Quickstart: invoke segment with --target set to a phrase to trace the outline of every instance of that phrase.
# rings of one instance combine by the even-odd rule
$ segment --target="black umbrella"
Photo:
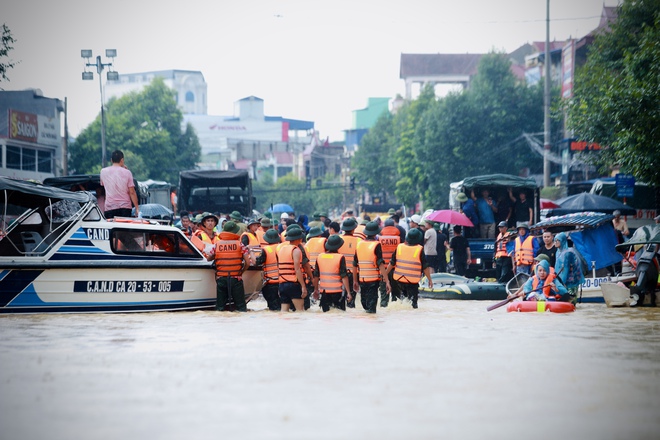
[[[154,203],[147,204],[143,204],[139,206],[141,215],[144,218],[152,219],[171,220],[173,217],[173,211],[166,207],[160,204]],[[133,215],[135,214],[135,210],[133,208]]]
[[[617,210],[623,215],[632,215],[636,214],[636,210],[632,207],[622,203],[617,200],[612,198],[584,192],[585,193],[570,196],[554,202],[561,206],[558,208],[550,209],[547,216],[556,216],[579,212],[600,212],[610,214]]]

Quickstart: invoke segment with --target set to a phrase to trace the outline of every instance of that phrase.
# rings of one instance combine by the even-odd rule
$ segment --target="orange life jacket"
[[[194,231],[193,235],[194,235],[201,239],[203,242],[211,244],[213,243],[216,236],[210,236],[204,231],[201,228]]]
[[[319,290],[326,293],[340,293],[342,290],[342,283],[340,273],[340,266],[343,255],[339,253],[321,253],[318,257],[317,262],[319,274]]]
[[[542,291],[544,295],[548,298],[554,297],[556,299],[560,299],[561,295],[557,294],[553,295],[551,291],[551,287],[549,286],[556,278],[556,273],[549,273],[545,281],[543,288],[542,286]],[[539,286],[540,280],[536,274],[532,279],[532,290],[536,290]]]
[[[357,226],[353,232],[353,235],[363,240],[366,239],[366,236],[363,231],[366,227],[366,225],[361,224]]]
[[[420,256],[423,249],[422,245],[416,245],[400,244],[396,250],[396,264],[393,277],[395,280],[411,284],[416,284],[421,280],[422,270],[421,260]]]
[[[250,262],[255,261],[261,254],[261,246],[257,237],[257,236],[248,231],[241,234],[241,239],[244,235],[248,237],[248,247],[251,257]]]
[[[244,268],[244,264],[242,248],[238,235],[227,232],[222,232],[217,237],[215,241],[215,257],[216,273],[217,277],[232,276],[236,277],[241,275]]]
[[[277,256],[277,249],[278,244],[266,244],[263,248],[266,258],[263,267],[263,275],[264,281],[268,284],[279,284],[279,274]]]
[[[376,264],[376,257],[375,250],[379,243],[378,241],[368,241],[364,240],[359,242],[357,246],[357,252],[359,271],[359,282],[371,282],[380,281],[380,272],[379,268]]]
[[[516,266],[531,266],[534,262],[533,240],[534,238],[529,234],[522,244],[519,236],[515,241],[515,260]]]
[[[347,270],[352,265],[357,247],[357,245],[361,240],[360,238],[353,235],[342,235],[342,239],[345,241],[341,248],[339,248],[338,253],[344,255],[347,263]]]
[[[497,238],[497,243],[495,257],[496,259],[499,258],[507,257],[506,244],[503,238],[509,233],[504,234],[500,233],[499,234]]]
[[[293,257],[293,253],[297,246],[293,245],[286,243],[280,243],[277,247],[277,253],[279,276],[280,283],[289,282],[298,283],[298,279],[296,274]],[[300,270],[302,271],[302,266],[300,266]]]
[[[399,231],[396,227],[392,226],[385,226],[381,231],[378,239],[382,246],[383,258],[386,265],[389,264],[392,255],[395,251],[397,247],[401,242]]]
[[[312,237],[304,246],[309,258],[311,267],[315,267],[318,256],[325,251],[324,245],[327,239],[324,237]]]
[[[261,227],[257,229],[255,233],[259,243],[262,246],[268,245],[269,244],[265,241],[264,236],[266,232]]]

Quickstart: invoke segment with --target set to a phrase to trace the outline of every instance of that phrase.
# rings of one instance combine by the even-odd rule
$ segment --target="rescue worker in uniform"
[[[250,219],[247,224],[247,230],[241,234],[241,240],[242,244],[246,246],[250,249],[252,257],[256,262],[257,256],[261,254],[261,244],[258,237],[256,233],[257,229],[259,229],[260,222],[258,220],[254,220]],[[255,266],[259,266],[258,262]]]
[[[218,234],[215,240],[215,258],[217,293],[217,297],[216,310],[224,310],[229,299],[233,300],[236,310],[242,312],[247,311],[242,275],[244,271],[250,264],[248,248],[240,243],[240,238],[238,234],[239,230],[238,226],[232,221],[229,221],[224,224],[222,232]]]
[[[515,268],[515,273],[523,273],[531,275],[532,266],[534,262],[534,258],[538,253],[539,246],[537,241],[531,236],[528,224],[526,223],[521,223],[517,230],[518,232],[518,236],[515,240],[514,262]]]
[[[325,225],[321,220],[321,216],[319,212],[314,212],[313,215],[313,219],[308,225],[310,232],[312,228],[316,227],[320,228],[322,234],[325,229]]]
[[[416,228],[411,228],[406,235],[406,242],[398,245],[396,251],[392,256],[391,260],[387,268],[388,272],[394,269],[394,280],[398,281],[403,295],[411,300],[412,308],[418,308],[418,294],[419,282],[423,274],[427,276],[429,289],[433,289],[433,282],[431,276],[430,269],[426,260],[422,245],[423,239],[423,235],[422,231]]]
[[[383,259],[382,251],[382,247],[376,236],[380,231],[377,222],[368,222],[363,231],[365,238],[358,243],[353,263],[355,276],[354,287],[354,291],[360,290],[361,303],[364,310],[368,313],[376,313],[378,298],[378,288],[382,280],[385,280],[387,293],[391,290],[390,285],[385,272],[386,266]]]
[[[327,239],[322,236],[322,232],[321,228],[317,227],[312,227],[307,235],[307,240],[304,246],[306,252],[308,257],[311,268],[314,269],[318,257],[321,253],[325,252],[325,243]]]
[[[281,243],[278,247],[277,254],[279,277],[279,291],[281,302],[281,311],[288,312],[294,305],[296,310],[304,311],[304,298],[308,296],[307,289],[303,273],[302,260],[302,253],[298,246],[302,243],[303,231],[299,228],[288,228],[286,235],[287,243]]]
[[[380,232],[378,236],[378,240],[381,244],[383,260],[385,265],[389,265],[391,258],[397,247],[401,242],[399,230],[396,226],[393,219],[387,219],[384,223],[385,227]],[[391,291],[393,301],[401,295],[401,292],[397,282],[393,278],[394,273],[390,271],[386,274],[386,278],[390,286],[390,291],[386,290],[386,284],[384,280],[379,284],[380,300],[380,307],[387,307],[389,302],[389,293]]]
[[[297,245],[301,252],[302,260],[302,267],[308,294],[304,299],[304,305],[305,311],[311,307],[311,292],[313,291],[312,278],[312,268],[304,244],[301,239],[299,244]],[[303,229],[297,223],[293,223],[286,229]],[[295,306],[296,305],[292,306],[292,310],[295,311]],[[305,237],[303,231],[303,238]]]
[[[337,251],[344,256],[347,262],[353,261],[357,245],[361,240],[359,237],[352,235],[357,226],[357,222],[354,217],[347,217],[342,223],[341,229],[343,233],[342,237],[343,241],[343,246]],[[349,296],[347,291],[347,307],[351,308],[355,308],[355,300],[356,292],[352,291]],[[349,286],[353,287],[355,278],[352,270],[352,266],[347,267],[348,273]]]
[[[219,221],[218,217],[208,212],[204,212],[201,216],[198,227],[193,233],[192,235],[200,240],[205,245],[204,249],[200,249],[205,256],[209,260],[213,258],[213,252],[211,247],[214,243],[217,234],[214,230]]]
[[[511,235],[507,230],[508,225],[506,221],[502,221],[498,225],[499,233],[496,240],[495,248],[496,248],[494,260],[495,273],[495,277],[498,283],[506,284],[513,276],[513,263],[510,254],[511,248],[512,246]]]
[[[247,230],[247,226],[243,221],[243,217],[241,213],[237,211],[233,211],[229,216],[232,221],[234,221],[237,226],[239,226],[239,236]]]
[[[260,244],[263,246],[264,245],[268,243],[264,240],[264,235],[268,230],[272,229],[272,223],[270,218],[264,216],[260,220],[260,225],[255,232]]]
[[[319,254],[313,274],[314,292],[314,296],[317,300],[321,293],[320,303],[321,309],[326,313],[331,307],[346,311],[346,299],[351,300],[351,292],[348,279],[348,273],[345,256],[338,251],[344,243],[341,235],[331,235],[327,240],[325,244],[326,252]],[[345,298],[343,292],[347,292],[348,298]]]
[[[263,235],[266,244],[262,246],[264,258],[263,269],[263,286],[261,292],[268,305],[269,310],[276,311],[281,310],[281,303],[279,295],[279,276],[277,256],[277,248],[281,240],[280,236],[276,230],[270,229]]]

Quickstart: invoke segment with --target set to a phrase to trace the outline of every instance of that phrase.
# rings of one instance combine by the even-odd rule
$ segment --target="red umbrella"
[[[540,209],[551,209],[558,208],[561,206],[560,205],[549,199],[544,198],[540,198]]]
[[[426,217],[429,220],[440,223],[445,223],[453,225],[458,225],[472,227],[474,226],[468,217],[461,213],[456,211],[450,210],[438,210],[434,211]]]

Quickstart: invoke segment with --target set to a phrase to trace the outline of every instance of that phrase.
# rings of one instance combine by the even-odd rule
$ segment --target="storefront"
[[[46,178],[61,175],[62,167],[62,142],[60,118],[60,114],[63,110],[62,102],[58,99],[44,98],[39,90],[26,90],[24,91],[0,91],[0,174],[12,178],[42,181]]]

